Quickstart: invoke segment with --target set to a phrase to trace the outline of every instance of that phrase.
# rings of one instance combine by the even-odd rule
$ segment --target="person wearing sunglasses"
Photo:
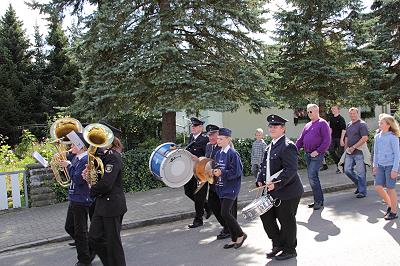
[[[311,121],[306,124],[296,142],[296,146],[299,151],[302,147],[305,152],[305,156],[307,167],[307,171],[309,182],[313,192],[314,202],[308,205],[309,208],[313,208],[314,210],[318,210],[324,205],[324,199],[319,177],[319,170],[325,154],[327,151],[331,143],[330,127],[327,121],[319,116],[319,107],[315,104],[307,104],[307,114]]]

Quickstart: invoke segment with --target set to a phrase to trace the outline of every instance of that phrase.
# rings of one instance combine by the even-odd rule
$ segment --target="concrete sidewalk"
[[[64,226],[67,210],[68,203],[61,203],[55,205],[18,210],[0,214],[0,253],[17,249],[30,247],[43,244],[62,241],[70,239],[64,230]],[[183,188],[172,189],[172,188],[165,187],[144,192],[128,193],[126,195],[128,210],[124,217],[123,224],[123,229],[142,227],[142,226],[159,224],[194,217],[194,203],[184,195]],[[335,174],[336,168],[331,165],[328,170],[320,172],[321,183],[325,192],[332,192],[350,188],[354,186],[348,178],[343,174]],[[248,191],[254,187],[254,177],[244,177],[242,180],[242,186],[239,197],[239,210],[254,199],[256,193]],[[312,195],[305,169],[299,171],[306,192],[304,196],[308,196]],[[371,185],[372,179],[370,169],[368,169],[367,179]]]

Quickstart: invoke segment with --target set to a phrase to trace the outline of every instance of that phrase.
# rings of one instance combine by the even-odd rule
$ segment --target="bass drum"
[[[175,188],[180,187],[187,183],[191,179],[193,175],[193,170],[194,164],[191,153],[189,151],[182,149],[177,149],[176,143],[169,142],[160,145],[153,151],[150,157],[149,162],[149,167],[150,171],[156,179],[162,181],[169,187]]]

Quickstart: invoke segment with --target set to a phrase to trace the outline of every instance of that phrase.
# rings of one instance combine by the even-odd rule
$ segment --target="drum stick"
[[[250,192],[260,189],[267,187],[269,184],[275,184],[280,182],[283,180],[278,180],[273,182],[272,182],[268,184],[258,187],[255,188],[249,191]]]

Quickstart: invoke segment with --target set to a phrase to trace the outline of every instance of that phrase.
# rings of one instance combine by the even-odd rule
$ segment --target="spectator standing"
[[[360,119],[359,114],[359,110],[352,106],[349,110],[349,116],[351,120],[348,124],[346,128],[345,139],[345,147],[346,153],[344,163],[344,171],[347,176],[353,181],[357,188],[355,192],[357,198],[362,198],[366,197],[367,193],[366,186],[366,167],[365,165],[369,160],[368,156],[369,152],[366,142],[368,141],[368,128],[366,123]]]
[[[399,126],[395,119],[391,116],[386,114],[380,115],[379,124],[379,128],[380,132],[375,136],[374,142],[373,173],[375,176],[375,189],[381,198],[384,200],[388,207],[384,217],[387,220],[392,220],[398,218],[397,213],[397,193],[395,189],[399,168],[400,153],[399,144],[400,131]],[[384,189],[386,186],[386,192]]]
[[[262,162],[263,156],[267,146],[263,138],[263,131],[261,128],[257,128],[259,129],[256,129],[255,136],[256,140],[254,141],[252,145],[251,156],[251,163],[252,167],[251,170],[253,175],[257,180],[259,169],[260,171],[260,165]]]
[[[329,152],[331,155],[337,167],[336,173],[338,174],[342,172],[338,169],[338,164],[342,155],[344,151],[344,138],[346,130],[346,124],[345,120],[340,114],[340,107],[336,105],[331,107],[331,111],[333,115],[329,120],[329,124],[331,129],[331,144],[329,148]]]
[[[314,199],[314,203],[308,205],[308,207],[318,211],[323,205],[324,199],[319,177],[319,170],[324,157],[325,152],[328,150],[331,140],[331,136],[328,122],[319,116],[319,107],[315,104],[307,104],[307,112],[311,121],[306,124],[296,142],[296,146],[298,150],[304,148],[307,167],[307,171],[309,182],[313,192]]]

